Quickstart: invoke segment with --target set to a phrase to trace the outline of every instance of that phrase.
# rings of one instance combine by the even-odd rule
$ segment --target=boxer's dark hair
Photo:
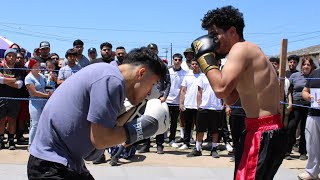
[[[207,12],[202,20],[202,28],[206,30],[212,26],[215,25],[220,28],[221,28],[225,31],[227,31],[230,27],[234,26],[240,38],[243,38],[243,30],[245,26],[244,22],[243,15],[239,10],[240,9],[235,8],[232,6],[223,6],[225,7],[214,9],[215,10],[210,10]]]
[[[288,57],[288,61],[292,60],[296,60],[297,62],[298,64],[300,59],[299,56],[295,55],[291,55]]]
[[[167,67],[166,66],[158,56],[157,54],[156,54],[150,49],[146,47],[142,47],[140,48],[136,48],[130,51],[126,56],[123,61],[123,64],[130,64],[138,66],[139,65],[145,65],[154,73],[162,78],[165,77],[167,71]]]

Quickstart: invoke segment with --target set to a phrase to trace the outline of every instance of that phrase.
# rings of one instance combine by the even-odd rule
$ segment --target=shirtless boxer
[[[199,63],[202,70],[206,75],[215,93],[218,98],[223,98],[227,104],[233,104],[239,98],[240,98],[247,117],[246,120],[246,130],[241,139],[239,149],[236,154],[234,179],[240,180],[263,179],[273,179],[274,176],[282,162],[285,153],[286,137],[280,117],[279,110],[280,91],[276,73],[265,55],[258,46],[250,42],[245,41],[243,35],[244,22],[242,13],[237,9],[231,6],[227,6],[208,11],[202,20],[202,28],[208,31],[208,35],[203,36],[193,41],[192,46],[195,52],[195,57]],[[218,67],[218,60],[214,57],[218,54],[227,55],[227,60],[221,72]]]

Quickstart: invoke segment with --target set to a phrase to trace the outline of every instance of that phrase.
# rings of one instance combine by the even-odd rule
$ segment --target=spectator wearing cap
[[[152,50],[155,54],[158,54],[158,46],[154,43],[150,43],[147,47]]]
[[[0,69],[0,96],[3,97],[20,98],[19,94],[20,92],[16,89],[21,89],[23,85],[23,78],[21,70],[11,68],[17,68],[16,63],[16,57],[17,53],[16,49],[10,48],[5,51],[4,55],[5,61],[4,65]],[[8,124],[7,129],[9,133],[8,138],[9,149],[14,151],[15,147],[14,136],[16,132],[16,119],[17,119],[20,107],[20,102],[15,100],[10,100],[4,99],[0,101],[0,149],[3,149],[5,147],[3,142],[5,129],[5,125]]]
[[[33,57],[39,57],[40,55],[40,49],[39,48],[35,48],[33,52]]]
[[[29,74],[25,77],[25,83],[27,88],[30,95],[29,108],[30,118],[30,122],[29,143],[29,148],[35,136],[40,116],[48,98],[51,96],[52,92],[45,92],[45,88],[46,84],[44,75],[42,74],[40,69],[41,67],[41,63],[39,58],[33,58],[35,57],[29,59],[28,67],[30,70]]]
[[[298,72],[298,70],[296,68],[299,63],[299,58],[300,60],[299,56],[295,55],[290,55],[288,58],[288,62],[289,70],[286,70],[286,77],[288,78],[294,73]]]
[[[101,58],[93,59],[95,60],[91,61],[91,64],[96,63],[102,62],[109,63],[112,61],[113,61],[112,52],[112,47],[113,47],[111,43],[107,42],[105,42],[101,44],[100,47]]]
[[[58,85],[62,84],[65,80],[75,73],[81,69],[81,67],[76,63],[77,53],[74,49],[68,49],[65,55],[65,57],[67,60],[68,61],[66,66],[64,66],[59,70],[57,82]]]
[[[88,58],[87,57],[83,55],[84,44],[82,40],[78,39],[73,42],[73,49],[76,51],[77,55],[76,59],[76,63],[82,68],[86,66],[90,63]]]
[[[42,41],[39,46],[39,53],[40,53],[39,57],[41,58],[41,63],[45,63],[49,58],[50,52],[50,43],[47,41]]]
[[[181,65],[182,69],[183,69],[188,72],[189,72],[191,66],[191,62],[194,57],[194,53],[192,49],[191,48],[187,48],[184,52],[185,53],[183,53],[186,59],[186,61],[183,61]]]
[[[88,49],[88,56],[91,63],[92,61],[93,60],[97,58],[97,53],[96,48],[92,47]]]
[[[122,46],[120,46],[116,48],[116,52],[117,62],[118,64],[122,64],[123,60],[126,55],[126,51],[124,47]]]

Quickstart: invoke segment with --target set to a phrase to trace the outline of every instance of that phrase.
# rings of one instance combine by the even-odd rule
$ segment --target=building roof
[[[312,46],[305,48],[293,51],[287,53],[287,56],[294,55],[301,56],[312,55],[319,54],[320,52],[320,45],[316,45]]]

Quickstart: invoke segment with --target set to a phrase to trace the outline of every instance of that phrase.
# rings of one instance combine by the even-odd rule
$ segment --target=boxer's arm
[[[113,128],[106,128],[103,126],[96,123],[91,123],[91,128],[90,137],[91,141],[95,148],[99,149],[103,149],[107,147],[110,147],[115,145],[120,144],[126,141],[126,132],[123,126],[117,126]]]
[[[124,124],[124,126],[116,126],[112,128],[106,128],[103,126],[96,123],[91,123],[91,129],[90,138],[92,143],[97,149],[101,149],[119,144],[126,142],[127,144],[131,144],[135,142],[149,137],[155,134],[160,134],[166,131],[169,124],[168,120],[169,116],[168,108],[166,103],[161,103],[159,99],[153,99],[148,101],[146,107],[144,115],[140,117],[134,119]]]
[[[236,103],[239,98],[239,95],[237,90],[235,88],[234,91],[232,91],[230,95],[223,99],[225,104],[232,105]]]

